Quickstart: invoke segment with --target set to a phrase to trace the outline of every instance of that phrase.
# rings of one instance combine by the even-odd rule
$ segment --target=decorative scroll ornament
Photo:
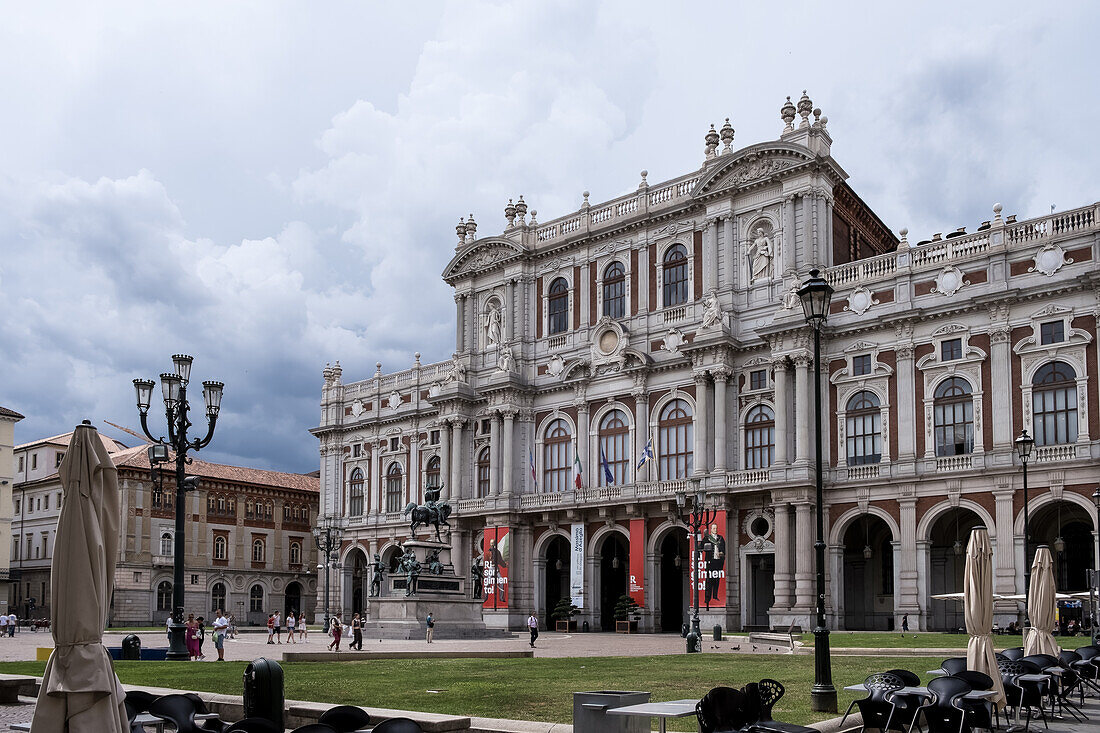
[[[680,347],[685,341],[683,333],[679,329],[673,328],[668,331],[662,347],[666,351],[677,356],[680,352]]]
[[[551,376],[558,377],[565,371],[565,363],[563,358],[559,353],[551,358],[547,365],[547,371]]]
[[[389,396],[388,400],[389,404],[389,408],[393,411],[397,411],[400,407],[402,402],[401,396],[399,392],[395,390]]]
[[[1034,258],[1034,266],[1028,269],[1028,272],[1039,272],[1047,276],[1052,276],[1066,264],[1072,264],[1074,260],[1065,256],[1065,252],[1058,244],[1048,244],[1037,251]]]
[[[964,278],[963,274],[956,266],[949,266],[944,268],[936,278],[936,283],[930,292],[943,294],[947,296],[952,296],[964,286],[970,285],[970,282]]]
[[[365,410],[365,405],[361,399],[353,402],[351,406],[351,414],[357,418],[362,415]]]
[[[874,298],[872,292],[863,286],[859,286],[848,296],[848,304],[843,310],[853,312],[858,315],[862,315],[873,305],[877,305],[880,301]]]

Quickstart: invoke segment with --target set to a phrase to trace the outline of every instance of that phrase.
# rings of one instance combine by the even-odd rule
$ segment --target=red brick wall
[[[703,295],[702,291],[703,287],[703,231],[693,231],[694,267],[694,291],[696,299],[701,299]]]
[[[631,308],[630,313],[632,316],[637,314],[638,310],[638,284],[640,276],[638,264],[638,254],[637,250],[632,250],[630,254],[630,296]]]

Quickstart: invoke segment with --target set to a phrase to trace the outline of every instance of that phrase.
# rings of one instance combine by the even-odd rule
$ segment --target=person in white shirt
[[[224,615],[221,609],[217,609],[213,629],[214,640],[218,655],[217,661],[224,661],[224,640],[229,628],[229,621]]]
[[[295,627],[296,623],[296,619],[293,612],[289,612],[286,617],[286,624],[288,628],[288,643],[296,643],[294,636]]]
[[[538,621],[534,611],[532,611],[527,621],[527,625],[530,632],[530,645],[533,649],[539,634],[538,627]]]
[[[8,615],[0,615],[0,637],[6,636],[8,632],[7,625],[8,627]]]
[[[18,622],[16,615],[13,613],[8,616],[8,632],[10,637],[14,636],[15,632]]]

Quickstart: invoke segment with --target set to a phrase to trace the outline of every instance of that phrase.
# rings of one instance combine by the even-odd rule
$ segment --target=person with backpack
[[[426,618],[426,639],[427,643],[431,644],[433,640],[434,622],[434,618],[430,611]]]

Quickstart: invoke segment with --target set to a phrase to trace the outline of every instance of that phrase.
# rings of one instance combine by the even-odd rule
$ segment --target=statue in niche
[[[706,293],[703,299],[703,311],[701,329],[722,328],[722,308],[716,293],[713,290]]]
[[[495,301],[491,301],[485,316],[485,326],[487,339],[488,346],[499,345],[501,341],[501,328],[502,318],[500,310]]]
[[[512,348],[511,346],[503,346],[500,350],[498,358],[498,370],[504,372],[514,371],[515,367],[515,360]]]
[[[763,228],[758,227],[755,231],[755,237],[750,248],[751,266],[751,278],[753,282],[769,277],[771,273],[772,250],[770,238],[766,235]]]

